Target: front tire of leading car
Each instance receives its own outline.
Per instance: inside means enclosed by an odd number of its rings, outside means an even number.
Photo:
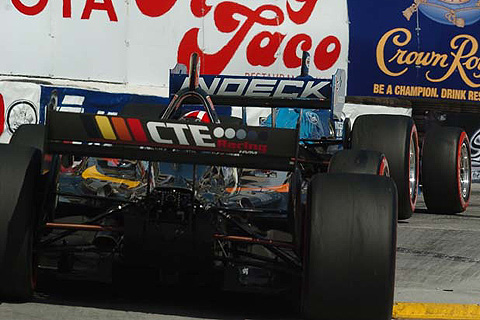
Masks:
[[[308,190],[306,227],[305,232],[304,268],[301,309],[305,318],[318,320],[345,319],[391,320],[393,304],[396,245],[397,211],[397,193],[396,186],[390,178],[384,176],[351,174],[318,174],[311,181]]]
[[[37,185],[40,177],[41,155],[38,149],[26,147],[7,145],[0,145],[0,279],[0,300],[19,301],[28,300],[32,296],[36,283],[36,268],[33,250],[38,203],[38,189]]]
[[[461,128],[447,127],[438,127],[427,132],[424,139],[422,161],[422,176],[423,194],[426,206],[429,212],[450,214],[459,213],[465,211],[468,206],[471,190],[471,159],[470,146],[467,134]]]
[[[418,133],[416,127],[412,118],[407,116],[393,115],[362,115],[356,119],[353,127],[352,138],[352,149],[363,150],[372,150],[381,152],[387,157],[390,170],[390,175],[396,184],[398,192],[398,220],[410,219],[415,209],[418,196],[419,164],[419,154]]]

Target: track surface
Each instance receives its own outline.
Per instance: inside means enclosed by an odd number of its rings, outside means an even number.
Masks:
[[[0,303],[0,319],[10,320],[119,319],[294,319],[298,317],[292,312],[288,301],[268,297],[203,291],[193,291],[186,289],[153,289],[141,288],[126,294],[119,294],[109,283],[62,280],[45,276],[40,279],[39,289],[33,302],[21,304]],[[399,223],[396,287],[395,301],[400,302],[430,302],[472,304],[480,304],[480,185],[474,185],[470,208],[463,214],[454,216],[429,214],[425,212],[423,202],[419,202],[419,210],[410,221]]]

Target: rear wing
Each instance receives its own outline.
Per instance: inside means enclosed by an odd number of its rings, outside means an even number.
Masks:
[[[152,119],[143,119],[128,117],[72,113],[55,111],[49,108],[46,124],[46,152],[52,154],[71,154],[81,156],[101,157],[168,162],[241,167],[288,171],[294,169],[298,143],[298,130],[226,125],[202,123],[189,123],[180,121]]]
[[[206,76],[199,78],[200,61],[197,53],[191,55],[190,74],[172,73],[170,90],[176,93],[171,96],[171,101],[159,119],[147,119],[106,115],[82,114],[57,111],[58,97],[53,93],[47,109],[47,117],[46,152],[53,154],[72,154],[82,156],[117,158],[154,161],[267,169],[286,171],[293,170],[297,164],[299,149],[299,137],[301,117],[297,119],[296,129],[288,129],[222,124],[215,110],[215,104],[234,106],[314,108],[331,108],[332,114],[341,119],[341,111],[345,97],[345,72],[341,70],[330,80],[315,79],[305,76],[307,67],[302,68],[301,77],[296,79],[217,76]],[[184,104],[201,103],[205,108],[211,123],[194,123],[174,120],[176,111]],[[305,52],[302,62],[305,67],[308,55]]]
[[[262,77],[215,75],[200,75],[198,86],[211,98],[214,105],[261,107],[274,108],[325,109],[331,110],[336,119],[341,119],[346,93],[346,72],[340,68],[331,79],[318,79],[307,76],[303,76],[295,78]],[[186,68],[177,67],[170,71],[170,94],[171,98],[182,89],[188,88],[190,82],[189,75],[183,73]]]

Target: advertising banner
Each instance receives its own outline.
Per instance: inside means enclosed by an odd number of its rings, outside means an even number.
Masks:
[[[350,96],[393,96],[407,98],[426,98],[448,100],[459,100],[478,103],[480,99],[480,55],[479,51],[480,27],[480,6],[478,0],[404,0],[400,1],[349,1],[350,33],[351,40],[349,50],[349,79],[348,83]]]
[[[104,92],[99,91],[65,87],[58,87],[24,82],[0,81],[0,143],[8,143],[12,135],[21,124],[36,124],[45,122],[45,109],[49,102],[53,90],[58,94],[58,110],[67,112],[80,113],[109,114],[120,114],[151,118],[158,118],[168,103],[168,99],[160,97],[130,94],[124,94]]]
[[[87,113],[113,115],[120,115],[153,118],[159,118],[164,109],[168,103],[168,98],[130,94],[114,93],[74,88],[67,87],[41,86],[40,110],[39,123],[45,123],[46,108],[54,91],[58,98],[57,111],[73,113]]]
[[[5,0],[0,7],[2,54],[0,61],[0,74],[94,81],[168,88],[168,71],[178,63],[188,64],[190,54],[195,51],[200,52],[202,59],[202,73],[293,77],[299,75],[301,51],[306,50],[312,54],[311,76],[329,78],[339,68],[346,69],[349,42],[347,0],[272,0],[258,1],[238,0],[234,1],[214,0],[133,0],[127,1],[105,0]]]

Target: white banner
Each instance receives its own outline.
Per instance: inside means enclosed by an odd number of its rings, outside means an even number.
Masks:
[[[190,54],[194,51],[203,52],[202,73],[250,75],[295,76],[299,74],[301,51],[306,50],[312,54],[311,76],[329,78],[339,68],[347,69],[348,51],[348,17],[346,0],[272,0],[258,1],[238,0],[234,1],[214,0],[62,0],[3,0],[0,9],[2,56],[0,60],[0,74],[33,76],[63,79],[100,81],[140,86],[168,87],[168,70],[178,62],[187,63]]]

